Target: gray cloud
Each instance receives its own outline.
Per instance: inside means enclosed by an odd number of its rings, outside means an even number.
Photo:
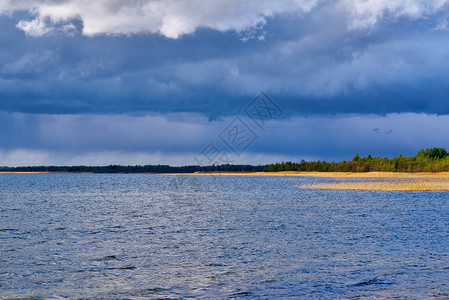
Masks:
[[[70,37],[59,35],[36,38],[27,38],[17,31],[11,31],[15,19],[1,18],[2,51],[0,55],[0,109],[7,111],[50,113],[100,113],[169,112],[192,111],[215,117],[235,113],[263,89],[281,104],[289,115],[331,113],[369,113],[382,114],[396,112],[449,113],[449,104],[446,100],[448,81],[446,74],[449,61],[445,46],[449,42],[446,32],[432,30],[439,20],[429,20],[424,24],[399,21],[392,27],[381,28],[373,32],[357,32],[347,33],[345,19],[331,11],[326,6],[303,18],[273,18],[266,24],[267,34],[266,41],[249,41],[243,44],[237,34],[206,31],[175,41],[154,36],[112,37],[85,38],[80,36]]]
[[[174,1],[47,1],[0,1],[0,55],[0,164],[55,164],[156,163],[189,164],[208,142],[214,139],[232,117],[241,113],[246,104],[261,91],[266,91],[284,110],[284,119],[272,122],[269,129],[235,162],[264,163],[281,160],[320,159],[337,160],[350,158],[354,153],[380,155],[414,154],[420,147],[447,146],[448,137],[443,129],[449,124],[449,80],[446,72],[449,67],[447,25],[448,8],[447,1],[404,0],[376,1],[347,0],[323,1]],[[160,8],[157,12],[150,10],[151,4]]]
[[[31,115],[15,113],[11,114],[2,113],[0,141],[0,165],[33,164],[110,164],[114,163],[131,164],[156,164],[160,163],[187,164],[195,164],[194,156],[198,156],[211,141],[222,151],[228,153],[230,159],[236,163],[267,163],[284,160],[317,159],[336,160],[351,159],[355,152],[365,155],[391,156],[400,154],[413,155],[421,148],[437,146],[449,148],[449,133],[441,128],[445,128],[449,122],[449,116],[443,116],[420,114],[391,114],[386,116],[364,115],[350,115],[311,117],[296,117],[284,120],[274,120],[268,123],[266,132],[262,132],[248,119],[243,120],[258,134],[258,139],[240,156],[234,155],[229,147],[220,140],[219,135],[233,119],[231,118],[213,121],[209,121],[203,116],[195,114],[176,114],[164,116],[86,115]]]

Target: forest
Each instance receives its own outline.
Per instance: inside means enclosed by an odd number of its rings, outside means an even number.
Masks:
[[[373,157],[369,155],[362,157],[356,154],[352,160],[339,162],[313,161],[308,162],[303,160],[299,163],[291,162],[285,162],[267,165],[264,169],[265,172],[296,171],[308,171],[331,172],[370,172],[374,171],[395,172],[438,172],[449,171],[449,157],[447,151],[443,148],[433,148],[429,149],[422,149],[413,157],[400,155],[394,158],[380,157]]]
[[[36,166],[14,167],[0,167],[0,172],[50,172],[73,173],[167,173],[221,172],[263,172],[301,171],[336,172],[369,172],[373,171],[396,172],[436,172],[449,171],[449,155],[444,148],[432,148],[430,149],[422,149],[413,157],[399,155],[393,158],[381,157],[373,157],[369,155],[362,157],[356,154],[352,160],[339,162],[313,161],[289,162],[285,162],[266,165],[234,165],[228,164],[222,165],[200,166],[196,165],[186,166],[152,165],[136,166],[123,166],[119,165],[101,166]]]

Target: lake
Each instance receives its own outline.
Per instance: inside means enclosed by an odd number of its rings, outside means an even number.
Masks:
[[[297,186],[327,180],[309,177],[144,175],[68,174],[0,174],[0,298],[154,298],[330,298],[421,298],[434,297],[447,298],[449,294],[449,192],[373,192],[305,190]]]

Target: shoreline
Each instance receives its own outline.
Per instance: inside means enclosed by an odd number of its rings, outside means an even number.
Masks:
[[[375,182],[346,182],[326,183],[297,186],[301,189],[316,190],[328,190],[351,191],[374,191],[397,192],[449,192],[449,180],[439,180],[427,180],[405,181]]]
[[[205,172],[201,171],[192,173],[92,173],[70,172],[0,172],[0,174],[106,174],[149,175],[192,176],[265,176],[288,177],[312,177],[333,179],[333,182],[326,182],[320,183],[300,185],[296,188],[310,190],[330,190],[353,191],[377,191],[400,192],[422,192],[426,191],[441,192],[449,192],[449,172],[439,172],[431,173],[427,172],[417,173],[391,172],[368,172],[364,173],[348,172],[299,172],[295,171],[273,172]]]
[[[341,178],[387,178],[410,179],[419,179],[423,178],[436,179],[449,179],[449,172],[420,172],[416,173],[398,172],[339,172],[319,172],[297,171],[265,172],[221,172],[217,171],[211,172],[198,171],[193,173],[147,173],[149,172],[135,173],[131,172],[127,173],[114,173],[76,172],[68,172],[32,171],[23,172],[9,171],[0,171],[0,174],[106,174],[149,175],[178,175],[215,176],[281,176],[304,177]]]
[[[449,172],[437,172],[433,173],[429,172],[412,173],[400,172],[352,172],[324,172],[290,171],[282,171],[280,172],[206,172],[184,173],[171,173],[175,175],[197,175],[240,176],[292,176],[301,177],[346,178],[389,178],[410,179],[433,178],[449,179]]]

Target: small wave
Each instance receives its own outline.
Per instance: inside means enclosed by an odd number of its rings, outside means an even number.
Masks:
[[[109,255],[102,258],[96,260],[98,261],[107,261],[116,260],[119,258],[115,255]]]
[[[234,293],[228,296],[231,296],[229,297],[244,296],[248,296],[252,293],[245,291],[241,292]]]
[[[353,285],[354,286],[359,286],[376,285],[391,285],[392,283],[385,282],[376,278],[369,280],[360,282]]]

